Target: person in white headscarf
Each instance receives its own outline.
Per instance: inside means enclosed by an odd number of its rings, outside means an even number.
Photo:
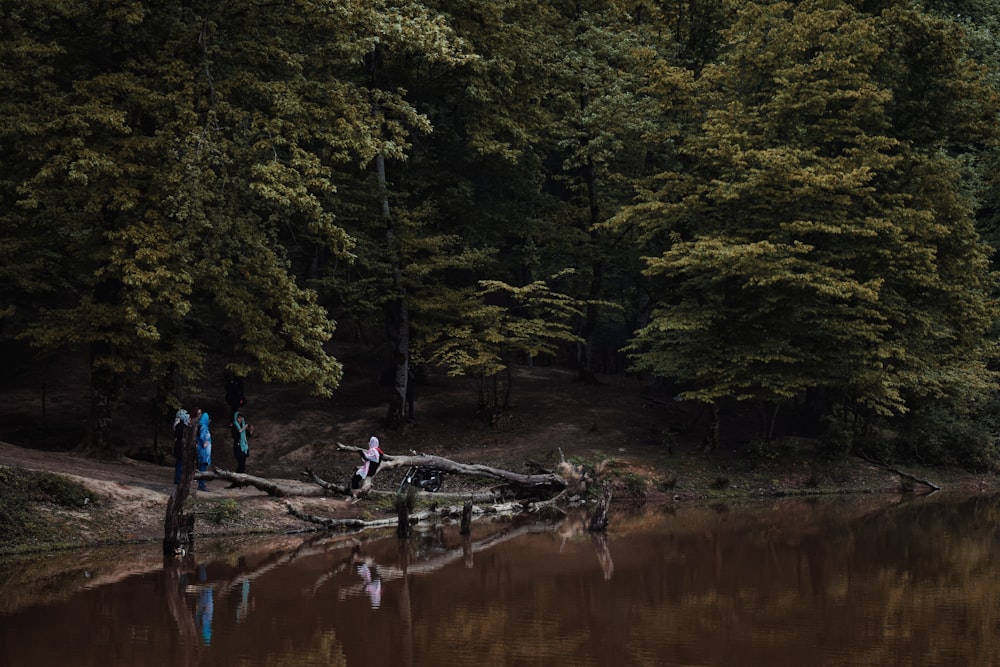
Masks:
[[[173,426],[174,440],[173,454],[175,459],[175,476],[174,481],[175,485],[180,483],[183,476],[184,446],[185,433],[187,428],[190,424],[190,415],[185,409],[180,409],[176,412]]]
[[[361,452],[362,463],[357,469],[351,480],[352,497],[357,495],[353,492],[360,489],[366,480],[373,477],[376,473],[380,464],[383,452],[380,447],[378,437],[372,436],[369,441],[367,449]]]

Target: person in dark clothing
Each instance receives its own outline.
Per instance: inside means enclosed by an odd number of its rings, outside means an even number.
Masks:
[[[173,427],[174,439],[173,455],[175,459],[175,474],[174,481],[175,485],[180,483],[183,476],[184,444],[186,428],[190,425],[190,416],[187,411],[183,409],[179,409],[176,413]]]
[[[248,442],[248,437],[252,435],[253,431],[253,427],[247,423],[242,413],[236,411],[233,416],[233,420],[230,426],[233,442],[233,453],[237,464],[236,473],[245,473],[246,469],[246,463],[249,451]]]

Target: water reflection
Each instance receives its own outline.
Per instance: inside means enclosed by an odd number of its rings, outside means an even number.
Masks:
[[[948,498],[942,495],[898,503],[882,496],[815,502],[792,500],[746,509],[666,508],[613,518],[608,535],[586,532],[586,517],[474,524],[472,535],[460,535],[456,527],[423,528],[404,541],[387,534],[284,536],[271,543],[204,542],[196,555],[162,561],[155,544],[138,551],[69,553],[71,568],[52,555],[0,562],[0,665],[484,665],[988,665],[1000,659],[1000,565],[995,557],[1000,501],[996,498]]]
[[[379,567],[372,558],[362,555],[360,545],[356,545],[353,549],[347,563],[354,567],[361,580],[360,584],[340,590],[341,598],[362,593],[368,596],[372,609],[378,609],[381,605],[382,578],[379,571]]]
[[[240,602],[236,613],[237,623],[241,623],[245,621],[250,609],[250,582],[249,578],[245,577],[241,580],[240,587]]]
[[[203,563],[198,568],[200,586],[196,587],[197,595],[197,604],[195,612],[195,618],[197,627],[199,628],[203,644],[207,646],[211,644],[212,634],[212,626],[214,611],[214,605],[213,586],[206,583],[207,581],[206,567]]]

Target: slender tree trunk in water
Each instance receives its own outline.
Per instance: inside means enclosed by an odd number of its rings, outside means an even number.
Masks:
[[[167,503],[164,526],[163,555],[168,556],[179,555],[179,551],[182,547],[190,554],[193,550],[193,537],[195,518],[194,513],[184,513],[185,502],[189,495],[191,482],[194,476],[196,460],[194,436],[197,426],[192,424],[186,427],[183,440],[183,460],[181,480],[176,486]]]
[[[403,573],[402,580],[402,587],[398,596],[399,623],[394,634],[399,637],[399,650],[395,653],[397,657],[395,664],[399,667],[412,667],[415,663],[414,659],[415,653],[414,646],[413,619],[408,570],[410,555],[410,545],[408,539],[399,539],[398,544],[398,557],[399,567]]]
[[[403,422],[405,413],[407,388],[409,380],[409,332],[408,309],[405,290],[403,283],[389,204],[384,155],[378,154],[375,159],[382,216],[386,223],[386,245],[390,260],[394,291],[397,297],[389,303],[390,312],[387,319],[390,327],[389,336],[393,344],[394,381],[389,403],[386,421],[389,427],[397,427]]]

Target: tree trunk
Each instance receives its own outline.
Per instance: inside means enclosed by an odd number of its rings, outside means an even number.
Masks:
[[[396,504],[397,514],[397,537],[401,539],[409,538],[410,534],[410,517],[409,508],[406,502],[399,502]]]
[[[595,382],[595,373],[593,365],[593,337],[597,327],[599,315],[599,309],[596,302],[599,298],[603,287],[603,275],[604,265],[598,254],[591,263],[591,272],[588,290],[588,301],[581,333],[582,342],[578,346],[578,367],[579,379],[586,382]],[[597,190],[597,179],[593,163],[589,162],[585,167],[583,175],[588,199],[590,249],[596,248],[598,243],[598,233],[594,225],[601,223]],[[584,98],[582,106],[587,105]]]
[[[594,532],[606,531],[608,524],[608,514],[612,495],[611,484],[605,483],[602,489],[601,497],[598,501],[589,525],[589,531]]]
[[[389,337],[393,345],[393,359],[394,373],[393,390],[390,396],[386,420],[387,426],[394,428],[403,423],[406,406],[407,384],[409,380],[409,329],[408,306],[396,244],[395,234],[389,204],[384,155],[378,154],[375,159],[382,216],[386,224],[385,234],[387,253],[390,261],[395,299],[390,300],[388,317]]]
[[[712,452],[718,447],[720,438],[720,415],[719,406],[717,401],[713,401],[710,406],[710,415],[708,431],[706,435],[705,450],[706,453]]]
[[[86,430],[82,441],[76,449],[77,453],[109,460],[117,458],[113,440],[113,413],[118,394],[119,379],[116,374],[97,365],[102,350],[91,349],[90,406]]]
[[[471,525],[473,508],[473,504],[471,500],[467,500],[463,506],[462,516],[460,524],[460,535],[469,535],[471,531]]]
[[[183,472],[180,483],[176,486],[168,501],[165,518],[164,529],[163,552],[164,556],[172,556],[180,553],[182,549],[189,554],[193,551],[193,535],[195,518],[193,513],[184,513],[184,506],[190,491],[190,486],[195,473],[195,452],[194,435],[197,427],[189,424],[185,430],[183,450]]]

